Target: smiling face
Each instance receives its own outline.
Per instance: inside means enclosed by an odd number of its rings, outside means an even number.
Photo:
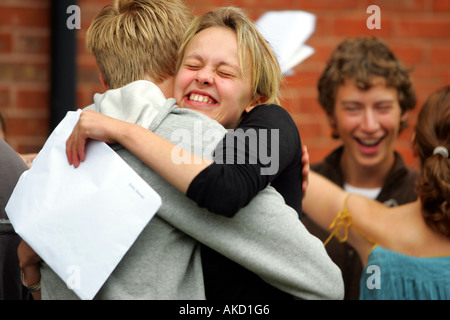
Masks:
[[[237,37],[234,31],[223,27],[210,27],[196,34],[188,45],[184,54],[181,65],[175,80],[174,96],[180,107],[190,109],[204,114],[220,123],[227,128],[235,128],[238,124],[244,110],[248,111],[257,104],[252,99],[252,82],[249,61],[244,61],[244,66],[240,68]]]
[[[399,104],[397,92],[394,88],[386,87],[385,82],[383,78],[374,78],[372,87],[367,90],[362,90],[357,87],[352,79],[347,80],[338,90],[336,96],[334,117],[330,119],[331,124],[344,143],[344,152],[343,156],[344,162],[351,166],[371,168],[379,166],[388,166],[390,168],[394,161],[394,144],[398,136],[401,121],[407,114],[401,115],[401,108]]]

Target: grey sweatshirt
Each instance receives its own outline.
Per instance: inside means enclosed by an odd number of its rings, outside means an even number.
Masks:
[[[118,265],[94,299],[205,299],[204,292],[199,241],[240,264],[257,274],[268,283],[301,299],[342,299],[344,290],[340,271],[328,256],[321,241],[309,233],[300,221],[296,212],[284,203],[283,197],[270,186],[262,191],[232,218],[217,215],[199,207],[121,146],[116,145],[112,148],[162,197],[162,206]],[[214,148],[227,131],[215,121],[199,113],[177,107],[174,99],[166,99],[157,86],[150,82],[141,80],[118,89],[110,90],[103,94],[95,94],[93,105],[86,107],[118,119],[138,124],[171,141],[182,148],[202,156],[211,158]],[[47,265],[42,265],[42,299],[69,299],[77,297]],[[173,153],[174,162],[182,160],[182,150]]]

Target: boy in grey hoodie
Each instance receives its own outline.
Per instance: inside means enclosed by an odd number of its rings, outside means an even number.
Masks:
[[[213,214],[199,207],[120,145],[113,145],[114,150],[145,180],[156,190],[163,200],[162,206],[121,261],[97,295],[95,299],[205,299],[198,240],[244,266],[261,277],[266,282],[298,298],[311,299],[340,299],[343,295],[343,286],[340,272],[327,255],[320,241],[309,234],[299,220],[296,212],[285,204],[283,198],[270,186],[261,192],[232,219]],[[201,156],[212,155],[210,146],[219,143],[226,130],[216,122],[201,114],[177,107],[174,99],[165,99],[172,94],[176,52],[181,41],[182,29],[178,33],[179,39],[175,39],[181,21],[189,22],[189,11],[182,2],[174,1],[147,0],[143,1],[118,1],[112,6],[104,9],[94,20],[87,34],[88,48],[90,43],[102,73],[101,80],[107,88],[115,88],[94,96],[94,104],[86,108],[100,112],[111,117],[138,124],[169,140],[176,130],[184,130],[192,135],[200,129],[200,135],[216,139],[202,144]],[[77,297],[45,263],[41,266],[43,299],[68,299]],[[192,140],[184,139],[177,145],[184,149],[192,150]],[[172,58],[168,58],[170,47],[174,47]],[[107,30],[114,30],[108,38]]]

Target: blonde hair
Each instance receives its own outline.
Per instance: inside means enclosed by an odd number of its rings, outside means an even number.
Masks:
[[[194,36],[203,30],[213,27],[222,27],[230,29],[236,33],[238,41],[240,69],[242,74],[243,64],[247,55],[250,55],[252,75],[252,99],[256,98],[260,95],[267,99],[265,103],[270,104],[274,103],[279,104],[279,90],[283,79],[279,65],[274,53],[267,42],[258,31],[252,20],[249,19],[242,10],[232,7],[221,7],[196,18],[187,30],[180,48],[179,58],[176,70],[178,71],[181,65],[187,46]]]
[[[175,74],[178,50],[184,33],[194,17],[192,12],[181,0],[116,0],[110,5],[104,7],[91,23],[86,35],[86,47],[95,57],[103,77],[110,88],[117,88],[137,80],[148,79],[158,83]]]

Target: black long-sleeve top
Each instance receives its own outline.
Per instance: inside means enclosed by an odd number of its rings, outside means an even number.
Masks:
[[[217,148],[214,157],[215,162],[197,175],[191,183],[187,191],[187,196],[193,200],[201,207],[206,207],[212,212],[230,217],[237,213],[239,209],[248,204],[253,197],[270,183],[284,198],[287,204],[293,208],[301,215],[302,191],[301,159],[302,155],[300,135],[294,121],[285,109],[276,105],[261,105],[252,109],[249,113],[245,113],[237,129],[228,132]],[[234,165],[226,165],[230,162]]]
[[[276,105],[261,105],[252,109],[249,113],[245,113],[239,125],[235,130],[228,132],[216,149],[214,157],[214,163],[200,173],[191,183],[187,192],[188,197],[197,202],[199,206],[208,208],[212,212],[230,217],[234,216],[241,208],[248,204],[255,195],[270,183],[284,198],[287,204],[296,210],[300,218],[302,210],[302,166],[301,162],[302,152],[300,136],[295,123],[286,110]],[[201,253],[207,299],[291,299],[289,295],[263,281],[260,277],[236,263],[219,254],[203,244]]]

